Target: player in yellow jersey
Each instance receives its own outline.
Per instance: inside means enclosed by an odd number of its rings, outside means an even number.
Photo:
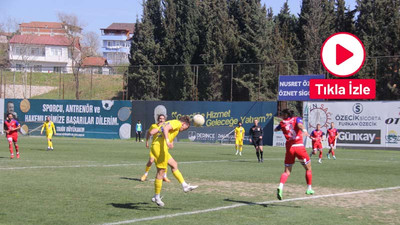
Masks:
[[[238,127],[235,128],[235,142],[236,156],[239,152],[240,156],[242,155],[243,141],[245,133],[245,131],[243,127],[242,126],[242,122],[239,121],[238,123]]]
[[[197,188],[199,186],[192,186],[186,183],[181,173],[178,169],[178,164],[172,157],[167,150],[174,148],[173,142],[178,133],[185,130],[189,128],[190,124],[190,118],[187,116],[183,116],[178,120],[172,120],[165,122],[158,130],[157,128],[150,131],[150,134],[153,135],[154,140],[151,147],[151,151],[154,156],[157,168],[157,173],[155,181],[155,194],[151,201],[155,202],[160,207],[164,206],[164,202],[162,202],[160,195],[162,187],[162,183],[165,171],[168,165],[171,167],[172,172],[175,177],[181,184],[184,192],[188,192]]]
[[[43,130],[44,130],[46,131],[46,135],[48,143],[48,147],[47,150],[53,150],[53,146],[52,139],[53,134],[56,135],[56,132],[55,127],[53,122],[51,120],[49,115],[48,117],[47,115],[46,120],[43,125],[41,130],[41,134],[43,134]]]
[[[151,130],[160,128],[160,127],[165,121],[165,115],[161,114],[157,116],[157,124],[152,124],[146,134],[146,148],[149,148],[149,144],[150,132]],[[154,161],[154,157],[151,151],[150,152],[150,156],[148,161],[146,165],[145,174],[141,177],[141,181],[145,181],[147,179],[148,173]],[[170,181],[167,177],[167,168],[164,175],[163,181],[167,182],[171,182]],[[155,139],[154,136],[152,141],[156,140]]]

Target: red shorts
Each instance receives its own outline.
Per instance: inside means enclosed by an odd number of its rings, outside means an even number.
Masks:
[[[311,161],[310,160],[309,156],[303,144],[295,144],[291,145],[286,145],[287,149],[286,148],[285,162],[285,166],[290,166],[294,164],[295,160],[295,158],[297,158],[302,162],[300,163],[304,165],[307,164]]]
[[[335,139],[328,138],[328,142],[329,146],[330,146],[334,147],[336,143],[335,144]]]
[[[312,143],[313,149],[313,150],[320,149],[324,148],[322,147],[322,143],[320,142],[314,142]]]
[[[18,139],[18,134],[16,133],[12,134],[7,134],[6,137],[9,142],[11,142],[11,141],[15,143],[17,143]]]

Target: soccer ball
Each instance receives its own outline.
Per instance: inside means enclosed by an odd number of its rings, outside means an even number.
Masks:
[[[205,122],[205,119],[202,115],[198,114],[193,117],[194,126],[198,127],[202,126]]]

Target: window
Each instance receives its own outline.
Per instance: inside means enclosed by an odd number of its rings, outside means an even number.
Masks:
[[[14,47],[14,51],[15,55],[21,55],[21,48],[19,47]]]
[[[34,68],[33,68],[35,72],[42,72],[42,65],[34,65]]]
[[[31,48],[31,51],[30,52],[32,56],[39,56],[40,55],[39,52],[39,48]]]
[[[51,48],[52,55],[55,56],[62,56],[62,49],[60,48]]]

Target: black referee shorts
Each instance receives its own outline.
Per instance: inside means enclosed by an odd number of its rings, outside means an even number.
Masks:
[[[253,137],[252,142],[254,146],[254,147],[263,146],[263,140],[259,138],[254,138]]]

